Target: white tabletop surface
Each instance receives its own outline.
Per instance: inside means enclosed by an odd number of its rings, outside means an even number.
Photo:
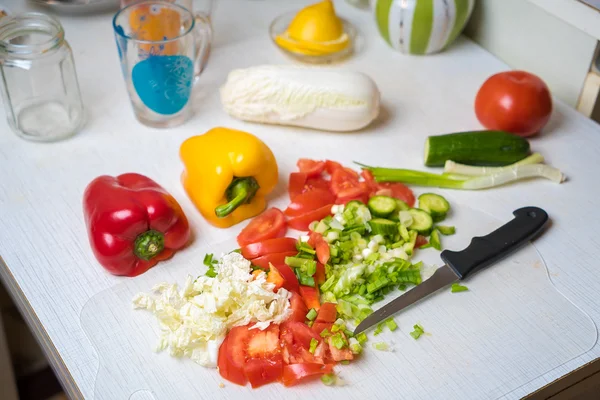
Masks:
[[[214,15],[216,40],[210,62],[197,89],[195,117],[183,126],[166,131],[147,129],[134,119],[121,74],[111,26],[111,13],[92,16],[59,16],[74,53],[80,85],[89,119],[81,133],[67,141],[49,144],[30,143],[15,137],[4,120],[0,120],[0,248],[2,276],[43,343],[68,392],[74,397],[92,398],[99,360],[81,327],[80,314],[85,304],[94,294],[118,284],[123,279],[106,274],[91,255],[82,218],[81,197],[86,184],[97,175],[135,171],[155,178],[176,197],[193,220],[198,240],[217,242],[236,234],[241,227],[219,231],[201,220],[179,184],[180,163],[176,152],[183,139],[219,125],[247,130],[263,138],[276,153],[283,176],[293,170],[295,159],[304,155],[348,161],[355,160],[422,169],[422,145],[426,135],[481,129],[473,113],[473,99],[480,84],[490,75],[508,67],[464,37],[448,51],[437,56],[409,57],[392,51],[377,34],[370,14],[337,2],[340,13],[360,27],[364,41],[359,51],[345,66],[370,74],[381,88],[384,110],[379,121],[361,133],[332,134],[242,123],[227,116],[220,108],[217,89],[232,68],[267,63],[290,63],[271,43],[266,32],[270,20],[293,2],[221,0]],[[544,181],[530,181],[483,192],[452,192],[452,196],[500,219],[506,219],[512,210],[530,204],[545,208],[552,217],[552,227],[535,243],[558,290],[574,302],[598,324],[600,320],[600,274],[597,261],[600,255],[598,199],[600,191],[597,180],[600,152],[600,126],[557,101],[552,118],[543,135],[532,140],[532,146],[569,176],[569,181],[561,186]],[[512,395],[518,398],[600,356],[600,347],[596,344],[593,349],[518,389]],[[16,12],[27,7],[19,0],[6,1],[9,10]],[[364,155],[347,154],[343,144],[364,149]],[[341,144],[328,149],[318,148],[319,140]]]

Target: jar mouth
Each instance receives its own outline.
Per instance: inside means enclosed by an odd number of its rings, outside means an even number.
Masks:
[[[180,5],[158,0],[149,0],[143,1],[135,2],[123,8],[116,13],[113,19],[113,27],[115,34],[127,40],[131,40],[143,44],[165,44],[176,41],[193,31],[195,26],[195,19],[193,14],[188,10]],[[161,40],[145,40],[129,34],[124,31],[123,26],[120,22],[120,18],[127,17],[129,20],[129,13],[137,8],[146,6],[156,6],[168,8],[177,12],[183,17],[183,25],[185,29],[181,31],[176,35],[172,37],[165,38]]]
[[[8,53],[27,54],[44,53],[60,45],[64,40],[64,31],[59,21],[54,18],[44,14],[35,12],[29,12],[14,16],[5,17],[0,20],[0,51],[4,51]]]

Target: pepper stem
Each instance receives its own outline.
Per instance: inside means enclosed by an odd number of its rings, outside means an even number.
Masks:
[[[217,217],[222,218],[227,216],[240,206],[240,205],[249,203],[253,198],[260,187],[254,177],[242,177],[240,178],[234,178],[226,190],[226,198],[228,202],[215,208],[215,213]]]
[[[151,259],[160,253],[161,253],[164,248],[164,234],[155,230],[149,230],[137,236],[134,243],[134,254],[139,258],[147,261]]]

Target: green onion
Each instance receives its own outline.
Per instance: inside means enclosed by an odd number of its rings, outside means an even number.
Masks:
[[[380,351],[387,351],[389,348],[388,344],[384,342],[376,342],[378,343],[373,343],[373,348]]]
[[[376,336],[383,332],[383,329],[385,322],[381,322],[383,323],[378,324],[374,332],[374,336]]]
[[[305,242],[299,241],[297,241],[296,245],[296,249],[301,253],[315,254],[316,252],[312,247]]]
[[[312,307],[306,315],[306,318],[311,321],[313,321],[317,316],[317,311],[313,308]]]
[[[348,345],[348,344],[347,340],[343,337],[341,333],[338,332],[330,338],[330,343],[334,345],[337,349],[341,349]]]
[[[461,285],[457,283],[453,283],[451,287],[451,291],[452,293],[456,293],[461,292],[468,291],[468,288],[465,286]]]
[[[362,351],[362,346],[359,341],[355,338],[350,338],[349,341],[349,347],[352,352],[352,353],[356,355],[361,353]]]
[[[333,374],[326,374],[322,375],[320,379],[321,379],[322,383],[328,386],[334,385],[335,383],[335,375]]]
[[[365,343],[366,343],[367,339],[366,333],[362,332],[356,336],[356,338],[361,345]]]
[[[314,338],[311,338],[309,349],[309,352],[313,355],[319,343],[319,341]]]
[[[347,329],[344,329],[343,332],[344,333],[346,337],[351,338],[354,336],[354,333],[351,331]]]
[[[343,360],[339,362],[343,365],[349,365],[350,363],[350,361],[348,360]]]
[[[343,329],[338,325],[336,325],[334,324],[331,329],[331,332],[334,333],[338,332]]]
[[[306,325],[310,327],[312,327],[314,323],[314,321],[308,320],[307,322],[306,320]]]
[[[241,248],[236,249],[232,250],[233,253],[236,253],[241,254]]]
[[[445,226],[439,225],[434,228],[438,231],[443,235],[447,236],[455,234],[456,230],[454,226]]]
[[[331,333],[330,332],[326,327],[320,334],[321,337],[326,338],[331,336]]]
[[[308,276],[303,275],[299,276],[299,283],[302,285],[308,286],[315,287],[315,282],[313,277],[312,276]]]
[[[415,340],[419,338],[424,332],[424,330],[422,326],[418,324],[414,325],[414,329],[410,334]]]
[[[391,332],[395,331],[398,327],[393,318],[387,318],[389,319],[385,320],[385,323],[390,330]]]
[[[488,175],[502,171],[518,165],[539,164],[544,163],[544,157],[538,153],[534,153],[529,156],[511,165],[502,167],[480,167],[460,164],[450,160],[445,161],[444,173],[451,173],[469,176],[477,176]]]
[[[399,227],[399,232],[402,238],[405,242],[410,240],[409,231],[408,233],[407,227],[403,226],[405,225],[400,224]]]
[[[370,170],[377,182],[399,182],[422,186],[456,189],[471,190],[485,189],[528,178],[537,177],[542,177],[557,183],[563,182],[565,178],[563,174],[557,169],[541,164],[516,165],[505,167],[500,170],[487,175],[469,177],[441,175],[426,172],[402,169],[372,167],[359,164],[365,169]]]
[[[323,234],[329,227],[324,221],[320,221],[314,228],[313,231]]]

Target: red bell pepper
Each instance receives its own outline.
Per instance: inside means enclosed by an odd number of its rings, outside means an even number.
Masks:
[[[90,242],[94,255],[102,266],[114,275],[136,276],[145,272],[159,262],[172,256],[175,251],[186,245],[190,237],[190,228],[186,217],[177,201],[163,188],[148,177],[132,172],[115,177],[109,176],[101,176],[93,180],[86,188],[83,201],[85,219]]]

